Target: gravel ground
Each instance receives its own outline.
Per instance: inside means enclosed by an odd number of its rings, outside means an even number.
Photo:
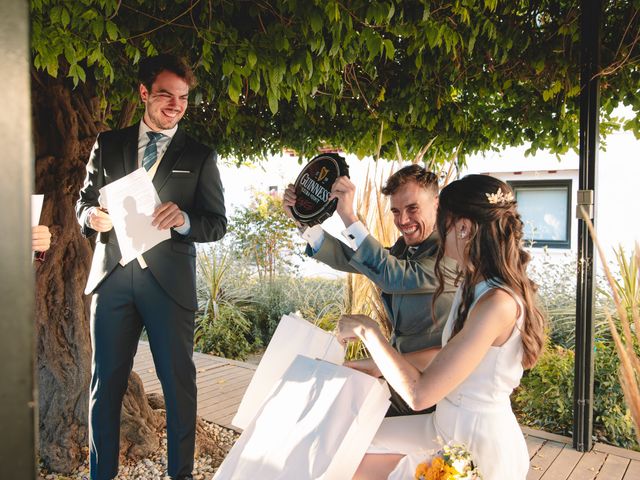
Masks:
[[[166,431],[162,439],[162,445],[157,454],[151,457],[136,462],[128,460],[123,464],[121,462],[117,480],[166,480],[170,478],[166,475]],[[193,472],[194,480],[209,480],[217,469],[213,467],[221,464],[222,458],[215,458],[208,455],[196,457]],[[89,465],[88,460],[70,475],[55,474],[41,468],[39,480],[89,480]],[[239,436],[237,432],[230,430],[209,422],[204,422],[209,430],[218,438],[221,445],[227,447],[227,452]]]

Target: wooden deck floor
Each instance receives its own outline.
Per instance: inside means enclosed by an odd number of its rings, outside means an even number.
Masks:
[[[525,435],[531,460],[528,480],[640,480],[640,453],[602,444],[596,444],[591,452],[585,453],[578,452],[573,449],[569,438],[523,427],[523,431]],[[241,399],[257,367],[249,364],[195,352],[194,359],[197,371],[198,397],[198,414],[210,421],[229,428],[236,429],[230,423],[237,409]],[[162,391],[156,375],[149,347],[146,342],[140,342],[133,369],[140,375],[147,393]]]

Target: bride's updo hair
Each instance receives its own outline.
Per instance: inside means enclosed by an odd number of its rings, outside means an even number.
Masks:
[[[475,285],[484,279],[493,279],[511,289],[522,301],[525,312],[521,334],[524,348],[523,367],[530,368],[534,365],[543,347],[545,318],[536,304],[535,295],[537,287],[525,272],[531,256],[523,249],[523,223],[517,211],[515,197],[511,188],[499,179],[488,175],[469,175],[448,185],[440,192],[437,220],[437,229],[442,243],[436,258],[436,274],[440,280],[440,284],[444,285],[440,262],[444,254],[444,244],[447,233],[458,219],[467,219],[472,224],[463,256],[464,268],[460,275],[463,281],[462,300],[457,312],[453,335],[461,330],[474,298]],[[434,300],[442,292],[441,288],[434,296]]]

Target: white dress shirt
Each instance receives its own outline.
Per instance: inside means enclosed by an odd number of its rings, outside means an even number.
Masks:
[[[357,250],[369,233],[367,229],[361,221],[356,221],[340,233],[347,239],[348,244],[354,251]],[[320,249],[324,240],[324,231],[320,225],[316,225],[308,228],[302,233],[302,238],[308,242],[314,253],[318,252]]]
[[[171,129],[167,130],[159,130],[158,133],[164,134],[156,141],[157,157],[156,161],[147,172],[152,180],[155,175],[156,171],[178,128],[178,124]],[[145,150],[150,139],[146,132],[152,131],[142,119],[139,126],[137,161],[138,168],[141,168]],[[183,235],[189,234],[190,228],[190,221],[188,215],[182,211],[184,223],[181,227],[172,227],[175,231]],[[141,268],[146,268],[147,264],[141,254],[137,258]]]
[[[157,154],[157,158],[155,163],[147,172],[152,180],[163,157],[171,142],[179,126],[177,125],[171,129],[158,131],[164,135],[156,141]],[[137,150],[137,167],[141,168],[145,150],[150,139],[146,132],[152,131],[142,119],[139,125],[138,143]],[[184,224],[180,227],[173,228],[176,232],[182,235],[187,235],[190,231],[190,219],[186,212],[181,211],[184,219]],[[141,254],[137,258],[141,268],[146,268],[147,264]],[[93,208],[98,208],[93,207],[87,211],[86,217],[87,222]],[[120,261],[123,266],[125,265]]]

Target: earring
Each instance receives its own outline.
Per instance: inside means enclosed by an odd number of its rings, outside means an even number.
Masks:
[[[467,238],[465,237],[467,236],[466,232],[460,231],[458,234],[458,238],[461,239]]]

